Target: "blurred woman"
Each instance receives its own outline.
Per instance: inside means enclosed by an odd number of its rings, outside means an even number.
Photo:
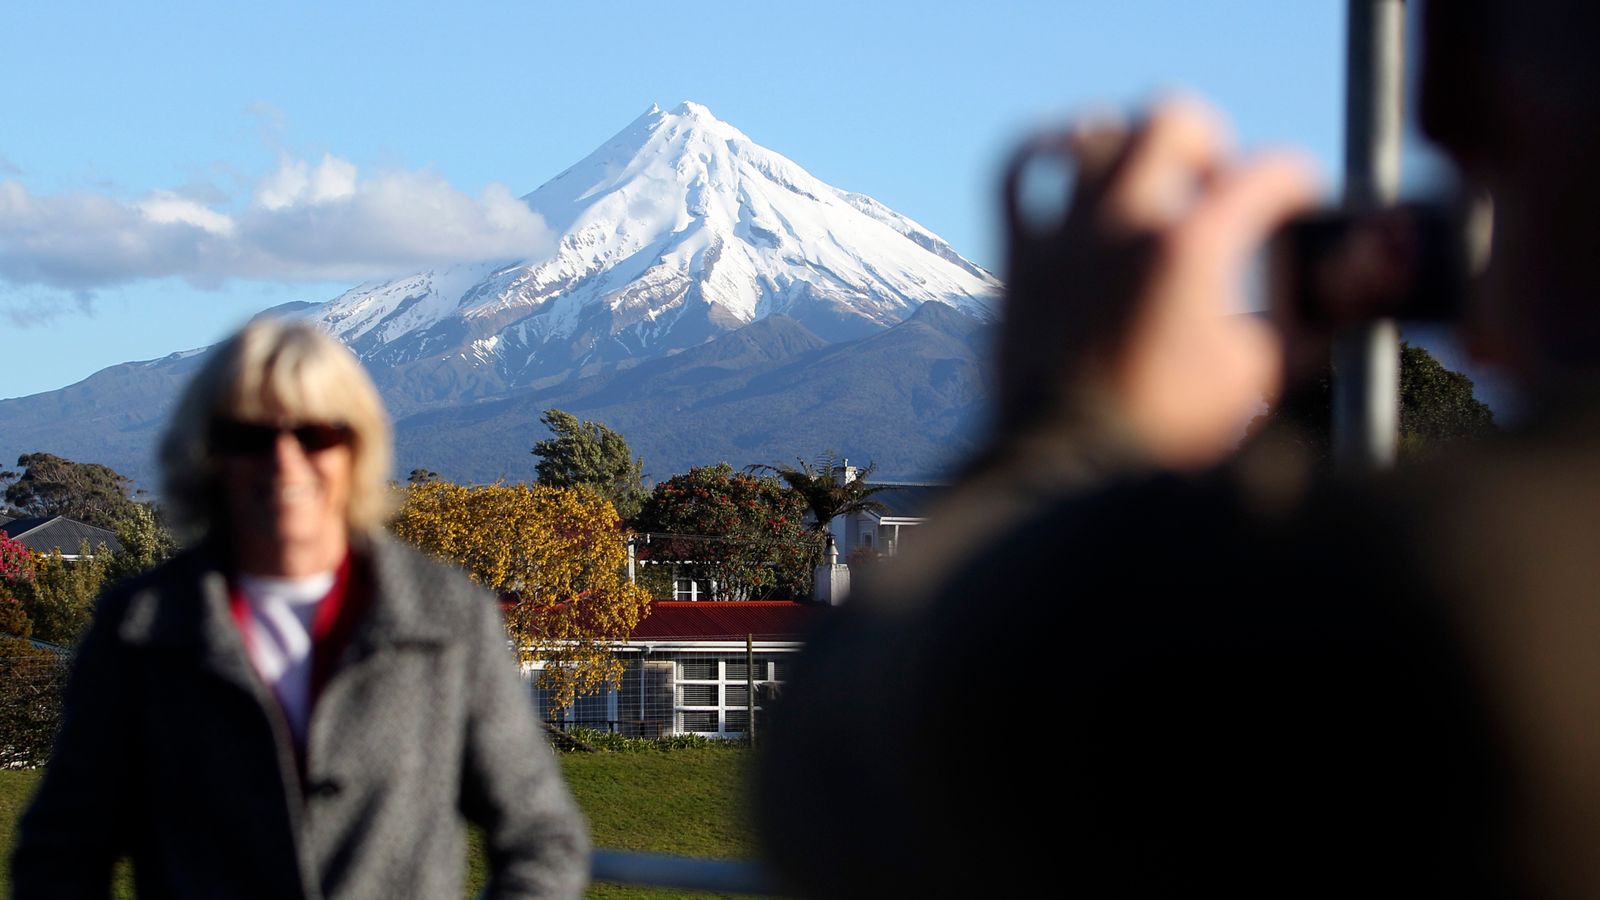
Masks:
[[[108,591],[77,654],[55,752],[21,828],[12,868],[15,897],[106,896],[114,860],[130,855],[140,897],[444,897],[461,895],[465,819],[482,826],[490,869],[486,897],[580,896],[587,878],[587,830],[532,716],[493,598],[461,575],[383,537],[391,459],[389,426],[375,388],[349,351],[309,325],[261,318],[216,348],[180,402],[161,449],[166,501],[198,538],[190,549],[156,570]]]

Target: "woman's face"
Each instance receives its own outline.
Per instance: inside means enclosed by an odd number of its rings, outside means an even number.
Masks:
[[[245,569],[260,574],[292,576],[324,571],[342,560],[347,544],[347,514],[353,478],[353,454],[349,429],[333,423],[296,421],[281,417],[267,422],[220,420],[213,428],[213,446],[218,459],[234,550]]]

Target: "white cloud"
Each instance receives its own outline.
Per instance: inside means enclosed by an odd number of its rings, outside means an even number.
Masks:
[[[304,160],[282,159],[278,169],[262,181],[255,190],[255,203],[266,210],[279,210],[299,204],[323,205],[352,197],[357,191],[357,169],[351,162],[326,154],[322,160],[313,170]]]
[[[155,191],[130,202],[104,193],[33,194],[18,180],[0,180],[0,281],[78,290],[150,278],[175,276],[208,287],[232,279],[275,281],[360,280],[394,275],[432,265],[489,260],[515,260],[546,255],[554,248],[547,224],[501,184],[492,184],[478,197],[468,196],[431,171],[389,171],[363,178],[354,163],[328,154],[315,164],[288,157],[250,188],[248,203],[233,205],[191,192]]]
[[[136,205],[147,219],[156,224],[188,224],[218,235],[231,235],[234,230],[234,223],[231,217],[211,209],[195,201],[167,192],[154,192]]]
[[[299,196],[303,195],[309,182],[306,163],[302,161],[284,160],[276,170],[257,185],[254,198],[256,205],[269,210],[276,210],[292,205]]]

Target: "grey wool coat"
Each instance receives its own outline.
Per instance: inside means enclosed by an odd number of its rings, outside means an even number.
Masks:
[[[215,554],[193,550],[104,596],[74,664],[61,732],[33,803],[21,823],[11,867],[15,898],[106,897],[114,859],[131,855],[140,898],[452,898],[462,896],[465,818],[483,827],[491,873],[485,897],[580,897],[588,879],[588,828],[535,721],[492,597],[458,572],[382,539],[357,553],[370,567],[371,601],[317,700],[307,730],[303,776],[282,711],[251,665],[230,608],[226,578]]]

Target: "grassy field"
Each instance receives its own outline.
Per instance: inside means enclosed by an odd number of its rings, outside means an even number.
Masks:
[[[588,817],[596,847],[724,858],[750,857],[754,852],[753,831],[743,806],[750,754],[734,748],[677,749],[669,752],[565,753],[559,757],[574,794]],[[38,771],[0,771],[0,845],[10,850],[16,821],[26,804],[38,776]],[[587,895],[592,898],[641,898],[706,897],[715,895],[594,884]],[[464,896],[472,896],[481,885],[485,874],[476,838],[472,836]],[[0,867],[0,896],[10,896],[9,871]],[[124,874],[116,897],[134,897]]]

